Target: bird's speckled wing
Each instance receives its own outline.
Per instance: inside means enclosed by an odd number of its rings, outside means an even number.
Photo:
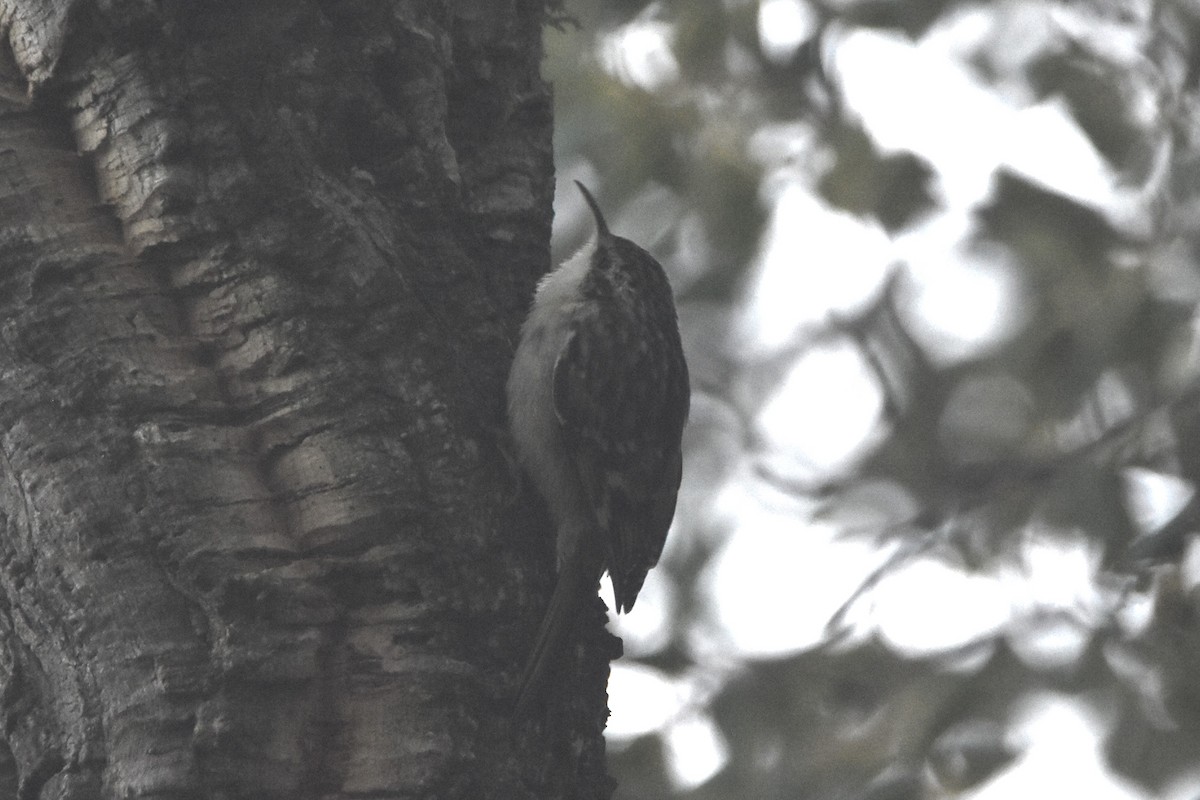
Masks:
[[[556,363],[554,373],[554,403],[564,439],[605,540],[606,558],[619,612],[631,610],[649,569],[658,561],[674,513],[681,474],[680,437],[689,406],[688,376],[673,306],[645,309],[621,304],[619,292],[606,302],[596,303],[576,322]]]

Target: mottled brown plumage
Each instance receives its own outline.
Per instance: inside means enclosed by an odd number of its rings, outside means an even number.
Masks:
[[[593,592],[604,568],[611,574],[618,612],[632,609],[649,570],[658,562],[674,512],[681,473],[681,437],[689,406],[690,392],[671,289],[662,268],[652,256],[628,240],[611,234],[591,194],[578,184],[596,219],[597,239],[542,280],[526,323],[508,382],[509,417],[520,459],[545,499],[557,529],[559,574],[556,588],[524,676],[519,705],[528,704],[588,594]]]

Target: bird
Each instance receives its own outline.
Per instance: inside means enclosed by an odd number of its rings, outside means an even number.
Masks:
[[[517,459],[544,500],[555,529],[557,574],[554,589],[520,681],[517,710],[524,713],[537,697],[587,598],[596,594],[599,579],[606,569],[611,578],[617,612],[631,611],[649,570],[658,562],[674,515],[682,473],[682,436],[690,405],[690,383],[671,286],[660,263],[636,243],[612,233],[593,195],[582,183],[575,181],[596,223],[594,238],[540,280],[518,342],[506,386],[508,419]]]

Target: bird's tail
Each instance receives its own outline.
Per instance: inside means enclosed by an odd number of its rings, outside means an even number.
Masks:
[[[548,609],[543,619],[534,645],[523,672],[516,707],[518,714],[525,715],[539,695],[551,670],[561,658],[573,630],[577,630],[581,609],[587,599],[595,594],[600,572],[598,553],[587,552],[587,548],[580,548],[584,552],[579,552],[562,564]]]

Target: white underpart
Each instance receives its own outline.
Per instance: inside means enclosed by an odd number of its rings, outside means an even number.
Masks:
[[[590,512],[573,464],[563,442],[553,396],[554,366],[568,339],[571,322],[581,307],[580,286],[587,272],[595,245],[594,240],[541,279],[530,312],[522,327],[520,340],[509,375],[507,389],[509,421],[519,459],[545,500],[558,532],[558,559],[561,566],[572,548],[576,536],[592,525]]]

